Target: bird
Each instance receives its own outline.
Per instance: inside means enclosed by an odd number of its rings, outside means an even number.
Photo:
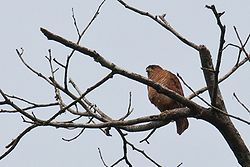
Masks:
[[[182,96],[184,96],[183,90],[180,82],[176,75],[169,71],[165,69],[164,69],[158,65],[149,65],[146,69],[147,74],[148,78],[177,93]],[[185,107],[182,104],[167,96],[163,94],[159,93],[153,88],[149,86],[147,87],[148,91],[148,97],[151,103],[155,105],[162,113],[167,113],[168,110]],[[189,125],[188,120],[187,118],[179,118],[175,120],[176,124],[177,132],[180,135],[187,129]]]

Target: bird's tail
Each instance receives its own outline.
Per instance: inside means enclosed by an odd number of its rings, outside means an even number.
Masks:
[[[177,133],[180,135],[188,128],[189,124],[187,118],[181,118],[177,120],[176,121]]]

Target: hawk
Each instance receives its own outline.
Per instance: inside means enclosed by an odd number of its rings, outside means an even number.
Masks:
[[[162,69],[160,66],[156,65],[149,65],[146,69],[149,80],[150,79],[156,82],[169,89],[174,91],[179,94],[179,95],[184,96],[183,90],[180,82],[176,76],[174,74],[167,70]],[[151,103],[155,105],[161,112],[167,112],[167,110],[184,107],[181,103],[179,103],[173,99],[163,94],[158,93],[155,89],[149,86],[147,87],[148,91],[148,97]],[[180,135],[187,129],[189,124],[187,118],[180,118],[176,120],[177,133]]]

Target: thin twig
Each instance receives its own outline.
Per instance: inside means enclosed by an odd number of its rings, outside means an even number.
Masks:
[[[79,44],[82,38],[86,32],[92,24],[99,14],[101,8],[106,0],[103,0],[99,6],[98,7],[94,15],[88,24],[85,28],[80,34],[79,29],[80,28],[78,28],[76,19],[75,17],[73,7],[72,10],[72,17],[74,21],[74,24],[76,28],[78,35],[78,39],[76,43]],[[75,49],[73,49],[67,58],[65,67],[64,80],[64,86],[66,90],[68,89],[67,82],[68,75],[68,71],[70,60],[74,53],[75,53]]]
[[[239,62],[241,53],[243,51],[246,57],[249,58],[249,55],[245,49],[245,47],[250,37],[250,33],[248,36],[244,44],[243,43],[238,32],[236,27],[235,26],[233,27],[236,34],[237,38],[239,41],[241,46],[239,52],[239,54],[236,64]]]
[[[1,160],[5,157],[11,152],[12,152],[17,145],[21,139],[23,137],[30,131],[38,126],[39,125],[32,125],[27,128],[13,140],[12,141],[11,143],[6,146],[6,147],[8,150],[0,156],[0,160]]]
[[[66,68],[65,65],[64,65],[57,60],[55,59],[57,58],[53,58],[53,61],[57,64],[63,68]]]
[[[214,106],[213,106],[206,101],[206,100],[201,97],[197,95],[196,95],[197,97],[203,101],[203,102],[216,111],[222,114],[230,117],[240,121],[249,125],[250,125],[250,122],[246,120],[236,116],[229,114],[226,112]],[[186,86],[195,94],[194,90],[185,82],[179,74],[176,75],[182,80],[182,81],[185,85]]]
[[[195,94],[195,91],[191,88],[192,87],[188,85],[181,76],[177,73],[178,78],[182,81],[182,82],[189,90]],[[210,106],[212,105],[208,103],[210,102],[208,102],[203,98],[198,95],[198,94],[194,95],[197,97],[207,105]]]
[[[133,93],[129,92],[129,102],[127,112],[125,115],[126,116],[124,116],[118,120],[125,120],[130,114],[131,116],[132,111],[133,113],[134,108],[131,108],[132,104],[132,94]]]
[[[46,56],[46,57],[49,63],[50,68],[51,76],[54,82],[56,80],[55,78],[55,74],[57,70],[54,70],[53,64],[52,61],[52,53],[50,48],[48,51],[48,54],[50,55]],[[55,98],[57,102],[58,101],[60,109],[60,111],[63,107],[63,102],[59,89],[55,86],[57,85],[53,84],[55,94]]]
[[[35,104],[35,105],[22,108],[20,108],[24,111],[27,111],[33,109],[43,108],[55,106],[58,106],[58,102],[53,102],[55,103],[41,104]],[[0,110],[1,113],[5,112],[10,113],[15,113],[19,111],[15,110],[2,110],[4,109]]]
[[[28,113],[23,110],[9,99],[1,89],[0,88],[0,93],[4,99],[5,104],[9,105],[18,112],[24,116],[35,122],[38,121],[40,121]]]
[[[231,70],[218,80],[218,83],[220,83],[227,79],[229,77],[235,72],[236,72],[238,68],[245,64],[249,59],[250,58],[244,58],[244,59],[239,62],[240,63],[235,64],[233,68]],[[187,97],[189,99],[191,99],[204,92],[209,89],[207,88],[209,87],[204,87],[196,91]]]
[[[244,102],[243,104],[236,95],[236,93],[233,93],[233,95],[240,105],[249,113],[250,113],[250,111],[246,106],[245,104],[244,106]]]
[[[27,64],[23,58],[24,49],[22,47],[21,49],[21,53],[17,48],[16,51],[18,55],[18,56],[24,65],[33,73],[42,78],[52,85],[53,85],[51,81],[46,77],[42,73],[38,72]]]
[[[111,72],[98,82],[94,85],[88,88],[81,96],[85,96],[89,93],[103,84],[114,76],[114,72],[113,71]]]
[[[76,96],[68,90],[67,90],[55,81],[52,82],[56,85],[56,87],[59,89],[69,96],[69,97],[73,99],[74,101],[67,105],[64,105],[64,108],[61,110],[67,110],[74,105],[76,105],[78,102],[86,111],[86,113],[77,113],[79,112],[69,111],[73,114],[79,115],[86,116],[94,117],[101,121],[105,121],[110,120],[103,116],[100,116],[94,112],[91,111],[91,108],[94,106],[90,106],[83,101],[81,100],[84,98],[85,94],[83,94],[79,97]],[[46,121],[49,122],[55,118],[53,117],[57,117],[57,114],[60,114],[60,112],[65,112],[63,111],[58,111],[57,113],[48,120]],[[50,79],[54,80],[51,78],[50,78]],[[101,111],[100,112],[101,114]]]
[[[5,94],[8,98],[15,99],[21,101],[30,105],[31,105],[31,106],[23,108],[22,110],[28,110],[36,108],[45,107],[55,106],[58,105],[58,102],[54,102],[45,104],[40,104],[33,102],[30,101],[23,98],[18,97],[13,95],[9,95]],[[11,111],[9,112],[13,112],[15,111]]]
[[[151,14],[148,12],[140,10],[129,5],[122,0],[118,0],[118,2],[119,2],[126,8],[134,12],[139,14],[150,18],[155,21],[169,31],[176,37],[181,41],[189,46],[194,49],[198,51],[199,50],[199,46],[183,37],[182,35],[177,32],[174,28],[172,28],[170,24],[164,19],[165,15],[164,13],[162,16],[155,16]]]
[[[82,93],[78,86],[76,84],[71,77],[70,79],[69,77],[69,82],[77,92],[79,96],[80,95],[82,94]]]
[[[82,136],[80,135],[84,132],[85,128],[81,129],[81,130],[77,135],[72,138],[68,139],[64,138],[62,138],[62,140],[68,142],[72,141],[76,139],[80,136]]]
[[[179,167],[183,164],[181,161],[181,163],[176,166]]]
[[[8,98],[15,99],[19,100],[20,101],[24,102],[30,105],[36,106],[37,104],[28,100],[27,100],[23,98],[18,97],[13,95],[9,95],[5,94]]]
[[[154,164],[159,167],[163,167],[159,164],[149,156],[145,153],[146,152],[137,148],[132,144],[129,142],[127,143],[133,148],[131,149],[135,150],[140,153],[146,158]]]
[[[73,102],[68,105],[69,106],[64,107],[61,109],[49,119],[48,118],[48,122],[51,122],[53,120],[59,115],[63,112],[65,111],[72,106],[77,104],[79,102],[89,93],[95,89],[100,86],[104,83],[109,79],[113,77],[113,72],[110,73],[94,85],[89,88],[78,98]],[[55,85],[57,85],[56,87],[59,88],[59,85],[57,84],[56,83],[54,79],[52,78],[49,79],[53,79],[52,80]],[[67,92],[68,92],[68,90],[61,88],[60,89]],[[108,117],[106,114],[105,117]]]
[[[125,157],[123,157],[119,159],[114,163],[109,167],[114,167],[121,162],[124,158]]]
[[[102,111],[101,113],[100,110],[88,100],[87,100],[85,96],[89,93],[95,89],[100,86],[107,81],[107,80],[112,78],[114,74],[112,73],[114,72],[111,72],[95,84],[89,88],[83,93],[82,93],[78,87],[72,79],[69,80],[71,81],[69,81],[76,90],[77,91],[79,95],[81,95],[82,98],[85,103],[86,101],[87,105],[88,105],[100,114],[105,117],[111,119],[111,118],[106,115],[104,115]]]
[[[95,84],[87,89],[81,96],[84,100],[85,101],[86,101],[88,105],[90,105],[91,108],[94,108],[95,111],[101,115],[101,117],[102,117],[108,120],[112,120],[113,119],[106,114],[97,108],[96,105],[94,105],[88,101],[85,97],[86,95],[100,86],[113,77],[114,74],[112,70],[111,72]]]
[[[140,141],[140,143],[144,142],[144,141],[148,144],[150,144],[148,140],[153,134],[157,129],[156,128],[152,130],[145,138]]]
[[[128,150],[127,145],[128,143],[125,137],[125,136],[120,129],[116,128],[117,131],[122,139],[123,143],[123,158],[126,163],[129,167],[132,167],[132,165],[129,160],[127,156],[127,148]]]
[[[105,162],[102,155],[101,150],[98,146],[98,152],[102,162],[105,167],[109,167],[108,166]]]
[[[79,37],[80,39],[81,37],[81,36],[77,23],[74,12],[74,10],[72,7],[72,16],[75,28]]]

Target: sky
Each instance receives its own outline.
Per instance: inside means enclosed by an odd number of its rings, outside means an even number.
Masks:
[[[3,2],[0,7],[1,27],[0,35],[1,51],[0,72],[1,80],[0,87],[5,93],[18,96],[36,102],[45,103],[54,101],[54,89],[43,80],[32,73],[22,64],[17,55],[15,49],[24,48],[23,57],[31,66],[45,75],[50,76],[49,65],[45,57],[48,53],[48,49],[52,49],[52,56],[60,62],[65,62],[67,56],[71,50],[57,43],[48,41],[39,30],[41,26],[72,41],[78,40],[72,17],[72,7],[80,30],[84,29],[94,14],[101,1],[97,0],[47,1],[33,1],[29,0],[21,1],[8,0]],[[97,18],[85,34],[80,44],[81,45],[95,50],[107,59],[128,70],[146,76],[145,68],[150,64],[158,64],[174,73],[179,73],[186,82],[195,90],[204,86],[205,82],[203,77],[198,53],[182,43],[169,32],[153,21],[126,9],[116,1],[107,0],[103,6]],[[35,167],[50,166],[103,166],[98,151],[99,147],[105,161],[109,166],[122,157],[122,142],[116,131],[111,130],[112,137],[107,137],[99,130],[87,130],[77,139],[67,143],[61,138],[71,138],[78,134],[80,130],[73,130],[57,129],[49,127],[39,127],[27,134],[20,142],[13,152],[0,162],[0,167],[17,166]],[[235,25],[244,41],[249,33],[250,1],[246,0],[238,1],[202,1],[195,0],[184,2],[179,0],[173,1],[139,1],[126,0],[128,4],[156,15],[166,14],[166,20],[182,35],[197,44],[204,44],[209,48],[215,63],[220,33],[215,19],[211,11],[205,8],[205,5],[215,5],[218,11],[226,11],[221,20],[227,26],[226,43],[239,44],[233,29]],[[183,162],[182,167],[199,166],[223,166],[232,167],[239,166],[235,157],[220,133],[211,125],[201,120],[189,118],[190,126],[188,130],[180,136],[176,134],[175,124],[171,123],[157,130],[149,140],[150,144],[138,143],[150,132],[129,133],[126,138],[137,147],[143,150],[156,161],[164,166],[176,166]],[[129,97],[129,92],[132,92],[132,106],[134,110],[130,118],[160,113],[148,100],[146,86],[121,76],[116,76],[87,96],[87,98],[108,114],[115,118],[123,116],[127,112]],[[219,85],[229,113],[249,120],[249,115],[237,102],[232,94],[235,92],[240,99],[249,107],[249,64],[246,64],[227,80]],[[104,77],[109,71],[101,66],[85,55],[76,53],[71,61],[69,75],[83,91]],[[0,114],[0,154],[6,151],[5,146],[23,130],[27,127],[18,114]],[[238,50],[229,47],[223,54],[220,76],[228,72],[236,62]],[[128,156],[134,166],[154,166],[148,160],[130,148]],[[234,119],[233,121],[246,144],[250,144],[249,126]],[[55,108],[34,111],[39,117],[46,118],[56,112]],[[59,69],[56,76],[60,83],[63,79],[63,70]],[[191,92],[184,86],[184,94],[188,96]],[[198,99],[193,100],[204,106]],[[69,98],[65,97],[65,102],[70,102]],[[63,118],[70,118],[66,113]],[[207,98],[206,92],[202,97]],[[122,162],[119,166],[125,166]]]

